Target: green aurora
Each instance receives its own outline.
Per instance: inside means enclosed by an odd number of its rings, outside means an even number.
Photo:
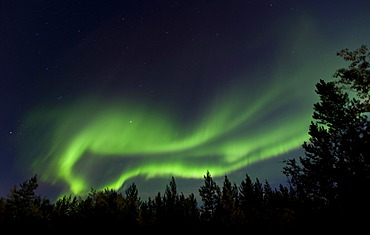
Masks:
[[[34,172],[41,172],[41,180],[52,183],[63,182],[69,186],[65,193],[86,194],[92,185],[101,188],[110,188],[118,190],[126,180],[139,175],[149,178],[171,176],[189,178],[202,178],[207,169],[215,176],[219,176],[239,169],[253,163],[285,153],[297,148],[308,138],[307,127],[310,120],[310,112],[303,112],[299,108],[293,112],[286,108],[296,99],[300,100],[307,93],[292,93],[292,87],[275,84],[270,85],[261,96],[251,90],[247,92],[238,91],[237,87],[231,90],[226,95],[215,98],[212,104],[206,105],[204,114],[194,117],[190,124],[181,123],[173,114],[161,106],[153,106],[123,98],[107,99],[100,97],[88,97],[62,108],[38,110],[33,113],[26,123],[34,134],[43,138],[39,146],[31,141],[37,159],[33,158],[31,165]],[[308,102],[299,104],[306,108]],[[276,111],[286,110],[282,115]]]
[[[196,113],[179,114],[174,107],[165,103],[154,103],[128,95],[109,96],[96,94],[81,95],[81,100],[55,106],[44,105],[34,109],[25,119],[22,128],[28,130],[33,135],[24,141],[23,155],[28,157],[21,164],[39,175],[40,179],[53,185],[64,185],[61,195],[68,194],[86,195],[92,187],[98,189],[109,188],[119,190],[127,180],[139,176],[148,179],[159,177],[174,177],[202,179],[207,169],[215,177],[225,175],[257,162],[272,158],[299,148],[308,137],[307,133],[312,113],[312,106],[315,101],[314,84],[321,78],[330,78],[338,64],[333,58],[319,57],[310,51],[310,47],[303,46],[309,41],[314,45],[326,45],[318,41],[315,29],[308,21],[298,33],[286,36],[293,39],[290,48],[300,48],[300,53],[278,57],[268,78],[260,78],[263,65],[252,74],[241,71],[233,84],[225,85],[222,90],[211,92],[213,96],[201,101]],[[287,41],[282,40],[280,49],[273,53],[283,55],[286,51]],[[259,81],[254,84],[249,81]]]

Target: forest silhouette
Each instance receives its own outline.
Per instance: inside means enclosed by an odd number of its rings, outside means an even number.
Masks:
[[[0,225],[3,229],[20,230],[39,229],[36,231],[98,231],[98,229],[117,231],[123,230],[152,232],[157,231],[181,232],[190,231],[213,231],[222,232],[243,231],[274,232],[278,231],[295,232],[322,231],[360,231],[367,228],[370,208],[370,153],[369,149],[370,129],[370,76],[369,63],[370,53],[365,45],[353,51],[344,48],[337,54],[349,63],[348,67],[338,69],[333,75],[334,81],[327,82],[320,80],[315,86],[320,101],[314,105],[313,120],[309,128],[310,139],[302,145],[306,155],[285,161],[285,165],[282,170],[287,177],[287,184],[272,188],[267,180],[262,182],[257,178],[253,181],[247,173],[239,185],[232,183],[226,175],[222,185],[218,185],[212,177],[211,172],[205,172],[203,185],[197,190],[202,202],[197,201],[194,192],[188,195],[178,192],[175,177],[171,178],[163,193],[159,192],[152,198],[145,200],[140,199],[138,187],[133,182],[123,193],[108,188],[100,191],[92,189],[86,197],[67,195],[52,202],[48,199],[36,194],[38,180],[36,175],[11,189],[8,196],[0,198]]]

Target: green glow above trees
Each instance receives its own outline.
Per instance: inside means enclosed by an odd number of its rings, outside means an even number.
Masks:
[[[43,139],[39,145],[31,145],[37,152],[33,153],[32,167],[35,172],[41,172],[41,179],[52,183],[63,182],[69,186],[65,193],[85,194],[93,184],[103,188],[119,189],[126,180],[136,176],[143,176],[148,178],[172,176],[190,178],[202,178],[207,169],[215,176],[219,176],[261,160],[270,158],[297,148],[307,139],[306,127],[310,117],[307,113],[289,112],[289,115],[273,116],[275,111],[284,107],[288,101],[285,97],[285,88],[272,85],[261,98],[250,99],[243,103],[239,99],[245,99],[245,95],[232,93],[218,97],[200,117],[192,117],[191,125],[184,125],[177,121],[176,117],[162,108],[135,102],[126,102],[121,99],[85,98],[73,104],[56,109],[46,109],[33,112],[27,122],[32,131]]]
[[[265,68],[257,68],[254,73],[240,71],[239,75],[232,78],[235,82],[231,85],[225,85],[222,90],[207,92],[205,98],[200,103],[196,112],[187,112],[186,117],[173,106],[123,94],[113,98],[97,95],[87,95],[77,101],[52,107],[35,108],[25,120],[23,126],[33,135],[25,140],[23,164],[39,175],[42,181],[67,186],[62,193],[87,194],[91,187],[100,189],[105,188],[119,189],[127,180],[139,176],[146,178],[165,177],[169,176],[202,179],[207,170],[217,177],[240,169],[256,162],[275,157],[301,147],[302,143],[309,138],[307,133],[312,113],[312,106],[315,101],[314,85],[320,77],[326,78],[331,76],[337,65],[336,61],[323,57],[318,58],[309,47],[303,46],[306,39],[297,34],[295,40],[285,40],[291,48],[301,48],[298,53],[277,58],[269,73],[260,72]],[[284,55],[284,48],[288,46],[284,44],[278,53]],[[311,35],[315,35],[315,27],[309,28]],[[314,36],[309,42],[319,45]],[[268,74],[266,78],[260,76]]]

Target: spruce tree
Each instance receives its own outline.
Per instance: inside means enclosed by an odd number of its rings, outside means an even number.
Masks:
[[[125,192],[126,195],[125,200],[125,207],[124,205],[125,211],[125,221],[126,223],[131,225],[139,222],[140,220],[140,213],[141,200],[139,196],[138,195],[138,189],[135,183],[132,183],[127,189]]]
[[[223,225],[228,226],[229,226],[238,222],[239,213],[238,200],[238,192],[237,187],[234,183],[234,186],[230,181],[226,175],[223,183],[222,192],[222,194],[220,200],[220,202],[216,212],[218,218]]]
[[[202,199],[203,203],[201,207],[202,217],[205,222],[210,222],[213,218],[215,214],[216,207],[218,206],[221,192],[219,187],[213,179],[209,171],[208,170],[206,174],[204,177],[204,185],[199,188],[199,193]]]
[[[252,207],[253,209],[254,201],[253,203],[254,187],[252,181],[248,174],[246,174],[246,178],[240,183],[239,188],[239,204],[245,218],[245,222],[248,222],[252,216],[253,212]]]

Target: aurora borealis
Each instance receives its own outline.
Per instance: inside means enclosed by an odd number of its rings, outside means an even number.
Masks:
[[[362,44],[369,44],[370,33],[368,29],[370,4],[366,1],[217,1],[125,1],[113,3],[92,1],[88,3],[43,1],[33,4],[5,1],[0,9],[2,36],[5,43],[1,46],[3,113],[1,121],[2,140],[1,149],[1,194],[26,177],[37,174],[45,192],[57,196],[68,194],[86,195],[92,187],[97,189],[110,188],[120,190],[133,180],[145,195],[151,195],[163,189],[163,178],[166,182],[171,176],[189,182],[195,188],[208,169],[215,178],[230,174],[232,181],[239,182],[248,170],[254,169],[251,177],[267,178],[277,184],[285,179],[280,172],[282,159],[300,156],[302,143],[308,139],[308,127],[311,120],[312,108],[317,99],[314,89],[319,79],[330,79],[332,75],[343,63],[335,54],[342,48],[356,48]],[[139,187],[150,181],[151,188]],[[265,164],[265,171],[257,169]]]
[[[240,106],[232,107],[237,100],[226,100],[221,104],[213,105],[215,110],[211,110],[200,118],[198,123],[192,120],[192,125],[186,128],[167,115],[158,108],[148,107],[144,104],[107,101],[103,98],[83,100],[69,107],[46,111],[37,115],[29,126],[36,125],[35,133],[43,133],[37,129],[41,122],[43,131],[47,127],[43,144],[50,147],[37,154],[44,157],[32,162],[35,172],[44,171],[44,180],[63,180],[70,185],[70,191],[75,194],[85,193],[89,188],[94,171],[100,172],[99,176],[103,179],[100,187],[108,187],[118,190],[127,179],[139,175],[147,177],[153,177],[173,175],[177,177],[194,178],[201,178],[205,170],[211,170],[216,177],[260,160],[276,156],[296,148],[308,137],[304,125],[308,120],[309,115],[292,115],[291,120],[284,117],[276,118],[268,123],[259,123],[259,120],[266,118],[275,110],[286,104],[283,92],[266,91],[272,94],[266,94],[263,98],[246,105],[243,112]],[[273,109],[265,110],[266,105],[271,105]],[[105,172],[112,176],[105,179]],[[106,165],[102,172],[98,169]],[[46,164],[48,170],[43,170]],[[51,137],[50,142],[46,139]]]

